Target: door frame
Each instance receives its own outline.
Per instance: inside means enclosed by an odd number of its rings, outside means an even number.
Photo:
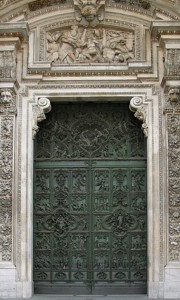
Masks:
[[[77,88],[75,84],[73,88],[61,89],[60,84],[53,87],[42,87],[34,86],[28,87],[28,96],[22,98],[19,104],[19,108],[21,117],[18,124],[19,138],[19,142],[18,146],[21,153],[21,159],[19,159],[18,196],[18,202],[17,204],[20,208],[17,215],[17,232],[21,232],[17,241],[17,255],[20,259],[16,257],[20,262],[17,267],[19,280],[24,281],[23,288],[24,297],[31,297],[34,291],[33,286],[33,163],[34,159],[33,154],[33,136],[38,131],[37,123],[45,118],[45,114],[50,110],[50,101],[57,102],[68,102],[72,97],[77,103],[79,98],[85,102],[89,99],[96,102],[103,98],[103,102],[109,101],[118,102],[129,102],[132,98],[136,97],[136,102],[140,100],[141,104],[135,103],[134,107],[131,106],[131,110],[134,110],[136,117],[144,115],[143,124],[148,131],[147,144],[147,215],[148,222],[147,227],[148,240],[147,244],[148,266],[148,278],[147,282],[148,290],[148,296],[151,298],[163,297],[164,268],[166,256],[166,243],[164,231],[165,218],[163,214],[164,210],[164,206],[160,189],[160,182],[162,185],[162,174],[160,174],[160,161],[162,164],[159,137],[160,134],[159,129],[160,118],[159,107],[159,94],[154,92],[154,86],[125,87],[111,88],[98,88],[98,81],[95,89],[84,86]],[[46,99],[49,101],[47,105]],[[21,223],[18,222],[20,218]]]

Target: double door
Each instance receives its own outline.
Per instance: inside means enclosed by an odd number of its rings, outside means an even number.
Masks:
[[[39,293],[78,294],[120,294],[131,293],[135,294],[146,293],[147,254],[146,231],[146,168],[145,143],[139,124],[128,111],[126,106],[111,104],[98,105],[92,104],[84,105],[56,105],[47,121],[43,123],[38,136],[35,147],[34,198],[34,271],[35,291]]]

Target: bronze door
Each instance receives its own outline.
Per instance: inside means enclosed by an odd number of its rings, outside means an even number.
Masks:
[[[139,123],[129,111],[127,105],[109,103],[105,104],[68,104],[54,105],[51,113],[47,116],[47,120],[42,123],[35,144],[34,208],[34,270],[35,292],[40,293],[75,294],[133,294],[146,293],[147,254],[146,211],[146,144]]]

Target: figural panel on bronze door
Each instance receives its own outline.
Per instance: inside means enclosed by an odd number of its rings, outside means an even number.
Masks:
[[[128,109],[127,104],[104,103],[64,104],[54,105],[46,120],[42,122],[35,143],[34,198],[34,271],[35,291],[41,293],[84,294],[105,294],[146,293],[147,256],[146,211],[146,143],[139,122]]]

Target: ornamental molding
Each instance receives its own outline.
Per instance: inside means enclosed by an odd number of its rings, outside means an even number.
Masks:
[[[130,102],[130,103],[129,107],[132,112],[134,112],[134,116],[138,119],[143,123],[142,125],[142,129],[146,137],[148,136],[148,132],[147,117],[147,108],[143,103],[143,99],[140,97],[133,97]]]
[[[180,33],[180,23],[179,19],[175,21],[170,20],[168,21],[163,20],[159,21],[153,21],[151,27],[151,32],[153,37],[159,39],[163,38],[163,40],[169,38],[171,39],[173,35],[179,35]],[[163,36],[164,35],[166,36]]]
[[[51,108],[51,104],[49,99],[44,97],[37,99],[37,104],[33,105],[33,122],[32,133],[33,139],[34,139],[39,129],[38,123],[46,119],[46,118],[45,114],[49,112],[50,112]]]
[[[27,22],[1,22],[0,25],[0,38],[3,37],[11,38],[13,42],[13,38],[15,37],[18,37],[22,43],[22,41],[27,41],[29,33],[29,28]]]
[[[35,18],[35,23],[38,16],[46,15],[48,13],[58,12],[58,10],[62,12],[63,9],[71,8],[72,10],[74,5],[73,0],[37,0],[33,1],[29,0],[25,1],[11,0],[0,0],[0,14],[2,22],[7,22],[15,20],[19,16],[23,17],[27,20]],[[170,1],[166,0],[166,4],[158,3],[158,1],[146,0],[138,0],[134,1],[130,0],[104,0],[106,3],[106,12],[110,9],[118,9],[129,12],[132,14],[136,13],[140,15],[140,18],[146,15],[150,21],[154,19],[162,18],[170,20],[179,20],[178,8],[179,8],[178,4]],[[97,19],[99,24],[98,15],[96,19]],[[14,5],[16,5],[16,9],[14,9]],[[31,21],[31,26],[33,23]],[[96,1],[92,0],[90,1]]]

